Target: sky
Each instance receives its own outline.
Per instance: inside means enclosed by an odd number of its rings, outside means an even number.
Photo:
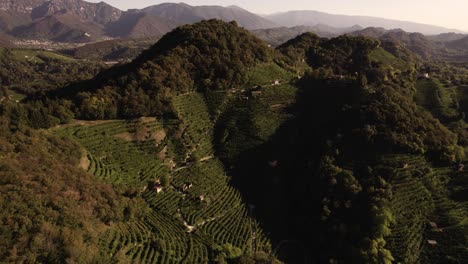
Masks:
[[[86,0],[90,2],[98,2],[102,1],[124,10],[131,8],[140,8],[167,2],[184,2],[191,5],[219,5],[223,6],[236,5],[255,13],[262,14],[268,14],[293,10],[315,10],[335,14],[360,15],[373,16],[436,25],[454,29],[459,29],[468,32],[468,21],[466,17],[468,13],[468,0],[184,0],[173,1],[147,0]]]

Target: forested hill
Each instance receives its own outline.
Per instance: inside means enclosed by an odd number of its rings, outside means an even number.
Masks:
[[[123,117],[128,118],[150,115],[160,114],[168,110],[169,98],[175,95],[197,91],[212,90],[225,90],[245,83],[248,69],[259,63],[271,61],[274,50],[269,48],[266,44],[238,26],[235,22],[227,23],[217,20],[211,20],[180,27],[165,36],[152,47],[144,52],[131,63],[113,68],[100,74],[89,86],[78,86],[78,94],[69,94],[80,111],[76,113],[78,117],[86,119],[95,119]],[[70,93],[67,87],[63,93]],[[98,101],[93,100],[92,97],[97,97]]]
[[[365,37],[342,36],[328,40],[307,32],[274,49],[234,23],[211,20],[176,28],[132,62],[103,71],[95,78],[46,93],[35,94],[18,103],[4,98],[0,101],[0,173],[5,194],[0,221],[0,258],[12,262],[42,262],[221,263],[400,263],[462,263],[468,258],[466,228],[466,152],[468,147],[466,118],[468,70],[458,66],[426,61],[398,43],[381,41]],[[70,205],[80,209],[69,211]],[[31,208],[19,211],[13,208]]]

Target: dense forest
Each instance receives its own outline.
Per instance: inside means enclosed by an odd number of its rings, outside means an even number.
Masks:
[[[39,62],[18,62],[9,50],[4,50],[2,61],[20,63],[20,68],[38,74],[38,67],[48,67],[43,76],[57,70],[56,79],[47,79],[33,87],[33,79],[18,80],[15,68],[1,68],[0,73],[10,77],[0,104],[0,176],[2,183],[0,257],[7,262],[74,263],[462,263],[468,258],[466,231],[466,173],[468,77],[467,69],[459,64],[430,60],[390,40],[385,41],[359,36],[344,36],[328,39],[307,32],[273,49],[234,22],[210,20],[177,28],[129,63],[102,70],[96,63],[74,61],[63,65],[63,59],[38,57]],[[10,89],[27,97],[17,102],[8,95]]]

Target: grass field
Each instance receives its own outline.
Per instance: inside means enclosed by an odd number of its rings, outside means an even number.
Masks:
[[[50,51],[41,50],[29,49],[10,49],[15,59],[16,59],[20,61],[24,61],[43,62],[43,58],[42,60],[41,57],[60,60],[65,61],[72,61],[76,60],[72,58],[61,54]],[[5,50],[4,48],[0,48],[0,54],[2,54]]]

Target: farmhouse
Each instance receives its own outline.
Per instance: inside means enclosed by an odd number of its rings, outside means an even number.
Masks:
[[[418,75],[418,79],[430,79],[430,77],[429,73],[422,73]]]

